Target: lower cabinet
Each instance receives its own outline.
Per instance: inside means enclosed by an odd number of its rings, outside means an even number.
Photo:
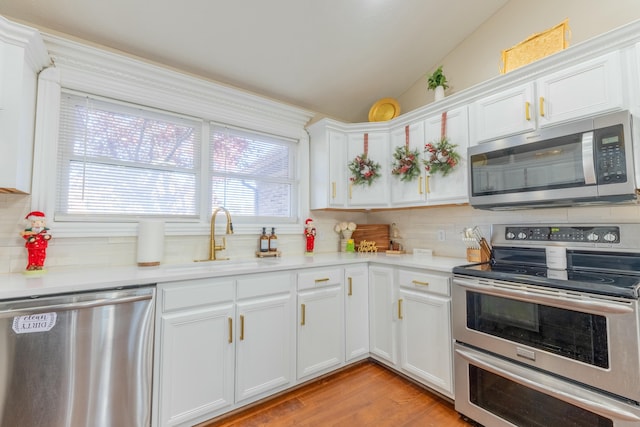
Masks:
[[[158,305],[157,372],[158,384],[157,388],[158,414],[153,426],[190,426],[292,386],[294,382],[295,327],[293,311],[295,276],[291,273],[278,273],[243,276],[231,279],[204,279],[160,285]]]
[[[369,353],[369,310],[368,267],[365,263],[364,265],[345,267],[345,311],[345,361],[350,362],[368,357]]]
[[[372,357],[448,397],[453,398],[452,343],[450,313],[451,309],[450,288],[450,275],[443,273],[383,266],[370,266],[369,273],[370,301],[370,349]]]
[[[451,308],[449,276],[435,273],[431,274],[408,270],[398,270],[399,321],[400,369],[412,377],[445,395],[453,398],[453,366],[452,341],[450,315]]]
[[[312,269],[298,274],[298,322],[297,345],[297,379],[306,380],[329,371],[338,367],[344,363],[344,319],[343,286],[343,268],[333,268],[331,269]]]

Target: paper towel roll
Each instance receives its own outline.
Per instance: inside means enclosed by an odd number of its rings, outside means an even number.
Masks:
[[[138,266],[146,267],[159,265],[163,256],[164,248],[164,222],[157,220],[145,220],[138,223],[138,241],[137,260]]]

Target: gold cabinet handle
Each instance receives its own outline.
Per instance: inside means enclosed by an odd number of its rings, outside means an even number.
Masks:
[[[241,341],[244,340],[244,328],[245,320],[244,315],[240,315],[240,339]]]
[[[352,199],[352,192],[353,184],[349,184],[349,199]]]
[[[348,296],[352,296],[352,279],[350,276],[348,279]]]
[[[416,285],[423,286],[429,286],[429,282],[424,282],[416,280],[412,280],[412,283]]]
[[[315,279],[315,283],[319,283],[326,282],[330,280],[329,278],[321,278],[319,279]]]
[[[233,327],[232,322],[233,322],[232,318],[229,317],[228,320],[228,343],[232,343],[233,341]]]
[[[423,183],[423,178],[421,175],[419,178],[419,186],[418,184],[419,194],[422,195],[423,193],[422,187]]]
[[[402,310],[403,299],[399,299],[398,302],[398,317],[401,321],[403,319],[403,315]]]
[[[428,195],[430,192],[430,187],[429,183],[430,177],[428,174],[425,178],[425,191]]]
[[[529,121],[531,120],[530,113],[530,104],[529,102],[525,102],[525,117],[527,121]]]
[[[336,182],[332,182],[332,198],[335,199],[336,197]]]
[[[540,116],[543,117],[545,116],[545,112],[544,108],[545,102],[544,97],[540,97],[539,100],[539,106]]]
[[[305,304],[301,304],[301,325],[304,326],[306,321],[306,308]]]

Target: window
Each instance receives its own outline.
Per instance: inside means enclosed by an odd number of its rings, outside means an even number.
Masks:
[[[297,184],[295,167],[296,141],[217,124],[208,124],[209,147],[202,146],[204,120],[179,115],[71,91],[63,91],[61,99],[58,156],[57,191],[55,221],[93,221],[116,222],[137,220],[141,216],[163,217],[168,221],[196,220],[209,215],[214,206],[225,206],[234,216],[234,221],[253,222],[267,219],[273,222],[292,223],[296,221],[296,202]],[[208,167],[201,173],[201,156],[208,152]],[[209,202],[203,209],[200,199],[202,185]]]
[[[284,139],[217,125],[213,125],[210,134],[211,200],[213,206],[225,206],[237,217],[268,219],[281,222],[295,220],[293,209],[296,190],[296,179],[294,165],[296,148],[294,142]]]

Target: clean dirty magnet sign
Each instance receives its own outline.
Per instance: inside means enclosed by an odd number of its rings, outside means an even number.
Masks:
[[[13,331],[17,334],[21,334],[50,331],[56,323],[57,315],[54,311],[50,313],[45,313],[21,316],[14,317],[12,327]]]

